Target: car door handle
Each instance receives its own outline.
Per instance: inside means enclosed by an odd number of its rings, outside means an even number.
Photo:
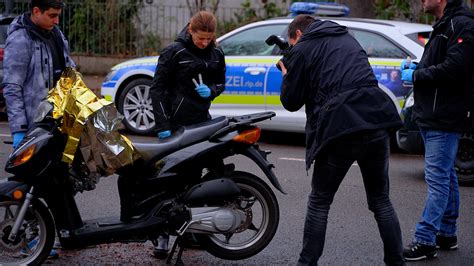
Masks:
[[[262,74],[266,72],[266,68],[264,67],[248,67],[243,71],[247,74],[253,75],[257,75]]]

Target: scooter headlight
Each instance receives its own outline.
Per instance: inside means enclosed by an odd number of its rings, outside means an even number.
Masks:
[[[32,144],[32,145],[28,147],[23,151],[17,155],[13,158],[12,163],[13,166],[17,166],[22,164],[30,160],[32,157],[34,153],[36,148],[36,144]]]

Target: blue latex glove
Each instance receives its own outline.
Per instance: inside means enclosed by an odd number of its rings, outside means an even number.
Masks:
[[[417,66],[417,64],[412,62],[411,61],[409,65],[406,59],[404,59],[404,61],[403,59],[401,63],[400,70],[401,72],[406,69],[408,69],[415,70]]]
[[[20,143],[23,139],[25,135],[25,132],[17,132],[12,134],[13,142],[13,149],[15,149]]]
[[[202,98],[207,98],[211,95],[211,91],[209,87],[208,86],[204,84],[200,84],[200,85],[195,88],[195,89]]]
[[[169,130],[165,130],[167,131],[163,131],[158,133],[158,137],[159,139],[163,139],[168,137],[171,136],[171,131]]]
[[[401,76],[401,80],[406,82],[413,83],[413,74],[415,70],[411,69],[406,69],[402,71]]]

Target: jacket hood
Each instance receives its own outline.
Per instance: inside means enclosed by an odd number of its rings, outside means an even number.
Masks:
[[[24,19],[25,14],[18,16],[12,21],[12,22],[8,28],[8,35],[9,35],[18,30],[26,28],[26,27],[24,24]]]
[[[330,35],[340,35],[344,34],[348,32],[346,27],[338,24],[334,22],[330,21],[315,20],[315,22],[311,23],[308,27],[304,32],[302,36],[300,41],[303,41]]]
[[[8,28],[8,36],[12,33],[21,29],[26,29],[28,33],[32,37],[43,39],[48,37],[48,34],[55,33],[59,29],[55,26],[52,31],[47,31],[40,28],[33,23],[30,18],[31,14],[32,13],[25,13],[15,18]]]
[[[465,5],[463,0],[448,0],[448,2],[445,8],[443,17],[440,20],[440,22],[451,18],[454,16],[466,16],[472,19],[474,19],[474,12],[473,12]]]
[[[192,42],[191,37],[188,31],[189,23],[181,30],[181,31],[178,35],[177,39],[174,41],[179,42],[186,44],[190,41]]]

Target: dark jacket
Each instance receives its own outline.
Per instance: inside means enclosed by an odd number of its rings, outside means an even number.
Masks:
[[[463,7],[463,1],[457,0],[448,2],[443,16],[433,27],[433,31],[429,40],[425,47],[424,53],[414,73],[414,93],[415,101],[413,114],[415,120],[419,126],[427,128],[458,132],[474,129],[474,99],[473,95],[474,91],[474,14],[467,7]]]
[[[306,30],[298,42],[292,49],[285,61],[288,72],[283,78],[281,90],[281,101],[286,110],[296,111],[305,105],[307,118],[306,129],[306,163],[308,169],[322,148],[332,140],[344,135],[363,130],[388,128],[401,126],[401,121],[396,108],[390,98],[380,89],[365,52],[358,43],[348,32],[346,28],[333,22],[316,20]]]
[[[26,131],[34,125],[33,121],[38,105],[47,95],[48,90],[52,88],[58,76],[56,72],[60,72],[65,67],[75,67],[75,64],[70,57],[69,45],[65,37],[58,27],[54,27],[52,31],[46,32],[40,29],[31,22],[30,18],[30,13],[26,13],[17,17],[10,25],[8,31],[8,37],[5,44],[4,73],[3,85],[4,89],[4,95],[7,105],[9,126],[11,133]],[[51,49],[52,44],[56,46],[56,50]]]
[[[211,101],[223,91],[225,87],[225,73],[226,69],[223,51],[212,43],[206,49],[200,49],[194,45],[191,36],[188,32],[188,27],[185,27],[175,42],[165,48],[160,55],[154,78],[150,90],[157,130],[162,131],[205,121],[210,119],[209,110]],[[204,99],[196,92],[195,85],[192,80],[193,78],[199,83],[198,74],[202,75],[203,81],[211,90],[211,97]]]

